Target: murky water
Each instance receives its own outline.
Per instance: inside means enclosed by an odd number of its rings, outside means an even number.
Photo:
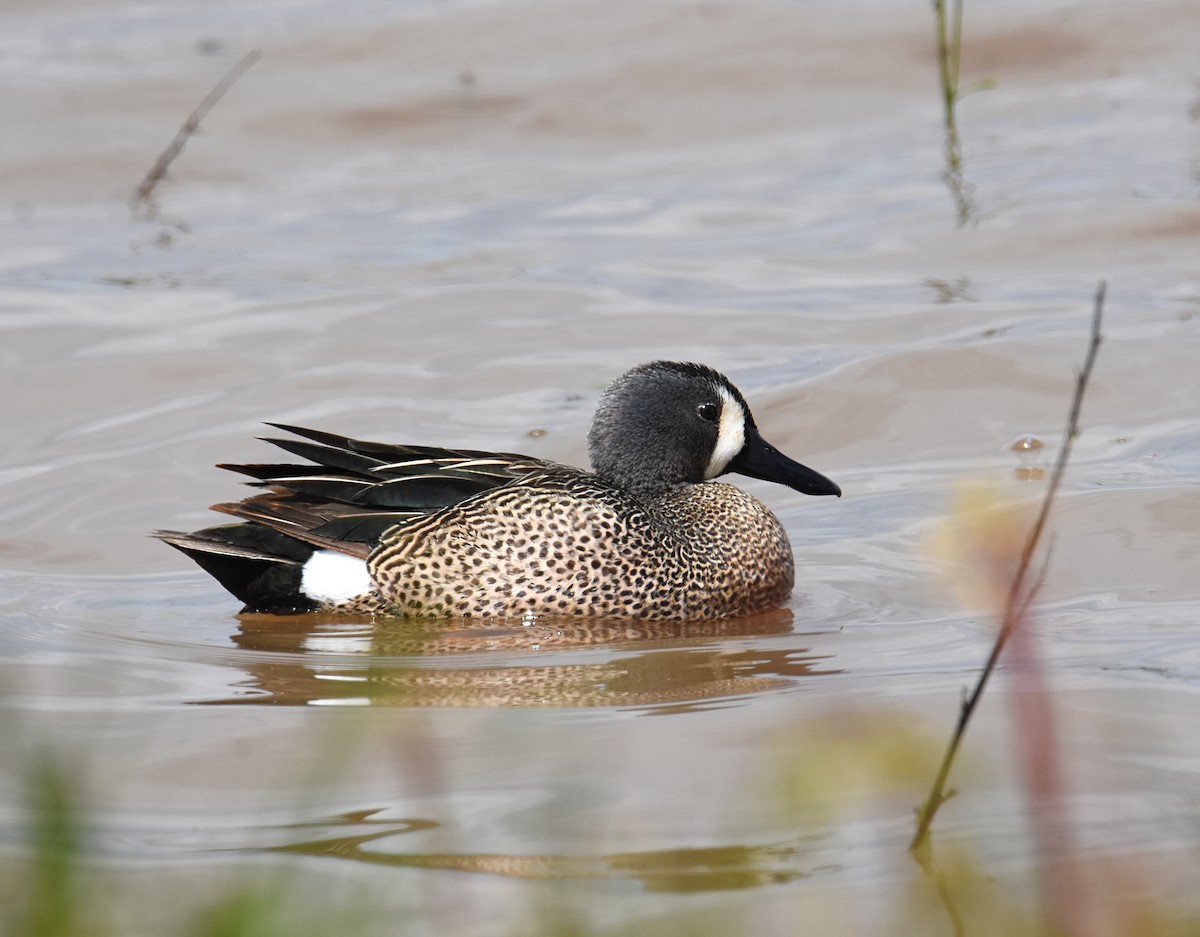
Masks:
[[[1098,279],[1109,281],[1105,342],[1055,521],[1052,566],[1039,603],[1040,644],[1054,690],[1077,847],[1093,859],[1134,864],[1125,885],[1195,915],[1200,769],[1200,99],[1191,2],[968,4],[962,83],[993,82],[959,103],[965,226],[948,187],[929,9],[888,0],[778,4],[327,3],[16,3],[0,15],[0,391],[4,399],[0,491],[0,864],[19,869],[27,856],[20,786],[35,752],[49,748],[71,759],[96,834],[90,848],[145,933],[249,873],[286,870],[294,887],[404,915],[407,933],[511,934],[548,902],[570,901],[593,926],[628,932],[666,915],[700,915],[720,932],[789,933],[800,915],[822,933],[863,932],[894,920],[911,822],[959,703],[993,636],[988,615],[962,611],[925,545],[960,482],[984,478],[1033,500],[1056,453]],[[732,375],[773,444],[839,481],[847,497],[817,500],[746,479],[787,524],[798,557],[798,589],[788,609],[751,620],[660,629],[617,623],[581,631],[569,622],[461,627],[342,620],[243,618],[219,587],[145,532],[208,524],[205,504],[235,496],[237,479],[210,466],[263,458],[261,420],[293,422],[369,438],[513,451],[582,464],[587,423],[600,388],[629,365],[657,357],[702,360]],[[1012,760],[1002,681],[967,740],[958,796],[939,817],[938,834],[971,844],[1018,893],[1039,874]],[[258,46],[264,55],[213,110],[156,192],[157,214],[132,213],[128,197],[189,111],[241,55]],[[836,759],[830,739],[872,752],[881,733],[906,741],[920,781]],[[1046,448],[1011,451],[1026,436]]]

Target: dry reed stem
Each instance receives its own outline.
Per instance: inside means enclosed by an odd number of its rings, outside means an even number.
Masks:
[[[1074,442],[1078,434],[1078,424],[1082,403],[1102,339],[1101,330],[1106,284],[1102,281],[1098,286],[1094,299],[1090,339],[1084,363],[1077,377],[1063,441],[1038,514],[1026,538],[1017,568],[1010,585],[998,633],[988,658],[975,686],[962,704],[958,721],[943,757],[928,798],[918,811],[918,825],[909,847],[923,865],[927,864],[930,828],[939,808],[953,793],[946,793],[946,782],[966,729],[1006,645],[1023,620],[1030,603],[1040,587],[1045,575],[1044,565],[1032,587],[1026,588],[1033,557],[1043,536],[1049,514],[1061,484]]]
[[[201,122],[208,113],[242,75],[261,58],[261,50],[255,49],[248,53],[228,71],[189,115],[172,140],[159,156],[135,191],[131,202],[135,213],[141,210],[146,217],[153,217],[157,212],[152,197],[154,189],[165,176],[170,166],[179,155],[190,138],[197,130]]]

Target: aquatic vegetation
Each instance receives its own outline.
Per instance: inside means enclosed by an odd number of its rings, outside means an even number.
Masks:
[[[960,717],[938,771],[929,797],[919,812],[919,823],[909,848],[915,852],[926,848],[933,818],[946,799],[945,785],[964,733],[1009,640],[1018,635],[1046,570],[1042,569],[1031,584],[1033,558],[1038,550],[1077,435],[1082,403],[1101,342],[1101,327],[1106,286],[1102,281],[1095,296],[1090,339],[1085,360],[1078,376],[1060,451],[1044,495],[1040,509],[1026,534],[1022,537],[1018,514],[976,490],[961,499],[954,521],[954,529],[948,532],[949,552],[968,554],[977,574],[974,587],[986,603],[1002,611],[994,646],[973,690],[963,702]],[[1031,651],[1026,650],[1028,667],[1035,664]]]
[[[959,85],[962,39],[963,0],[954,0],[953,8],[948,15],[946,0],[933,0],[939,80],[943,109],[943,124],[945,136],[945,166],[942,176],[955,202],[957,221],[960,228],[976,218],[976,211],[971,186],[964,180],[962,152],[957,120],[957,105],[960,98]]]
[[[44,752],[31,760],[27,769],[28,834],[31,856],[19,888],[20,899],[6,902],[9,911],[3,932],[38,937],[67,937],[71,935],[102,934],[107,929],[99,925],[88,897],[80,860],[86,849],[87,834],[79,806],[74,775],[54,754]]]

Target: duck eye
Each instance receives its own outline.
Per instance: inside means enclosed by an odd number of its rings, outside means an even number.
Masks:
[[[719,408],[715,403],[707,402],[700,404],[697,408],[697,413],[702,419],[708,422],[716,422],[719,415]]]

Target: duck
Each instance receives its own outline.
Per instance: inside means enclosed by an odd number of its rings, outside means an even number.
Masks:
[[[217,465],[250,478],[260,494],[210,507],[238,521],[191,532],[160,530],[151,534],[187,555],[242,603],[242,613],[299,614],[314,612],[454,619],[547,616],[683,621],[734,618],[782,606],[794,590],[795,560],[786,530],[764,503],[736,486],[715,480],[729,472],[780,484],[809,496],[842,496],[838,484],[778,451],[762,437],[744,396],[726,376],[704,364],[660,360],[636,366],[613,381],[601,396],[587,437],[591,471],[525,455],[366,441],[282,423],[266,424],[289,435],[262,439],[304,462]]]

